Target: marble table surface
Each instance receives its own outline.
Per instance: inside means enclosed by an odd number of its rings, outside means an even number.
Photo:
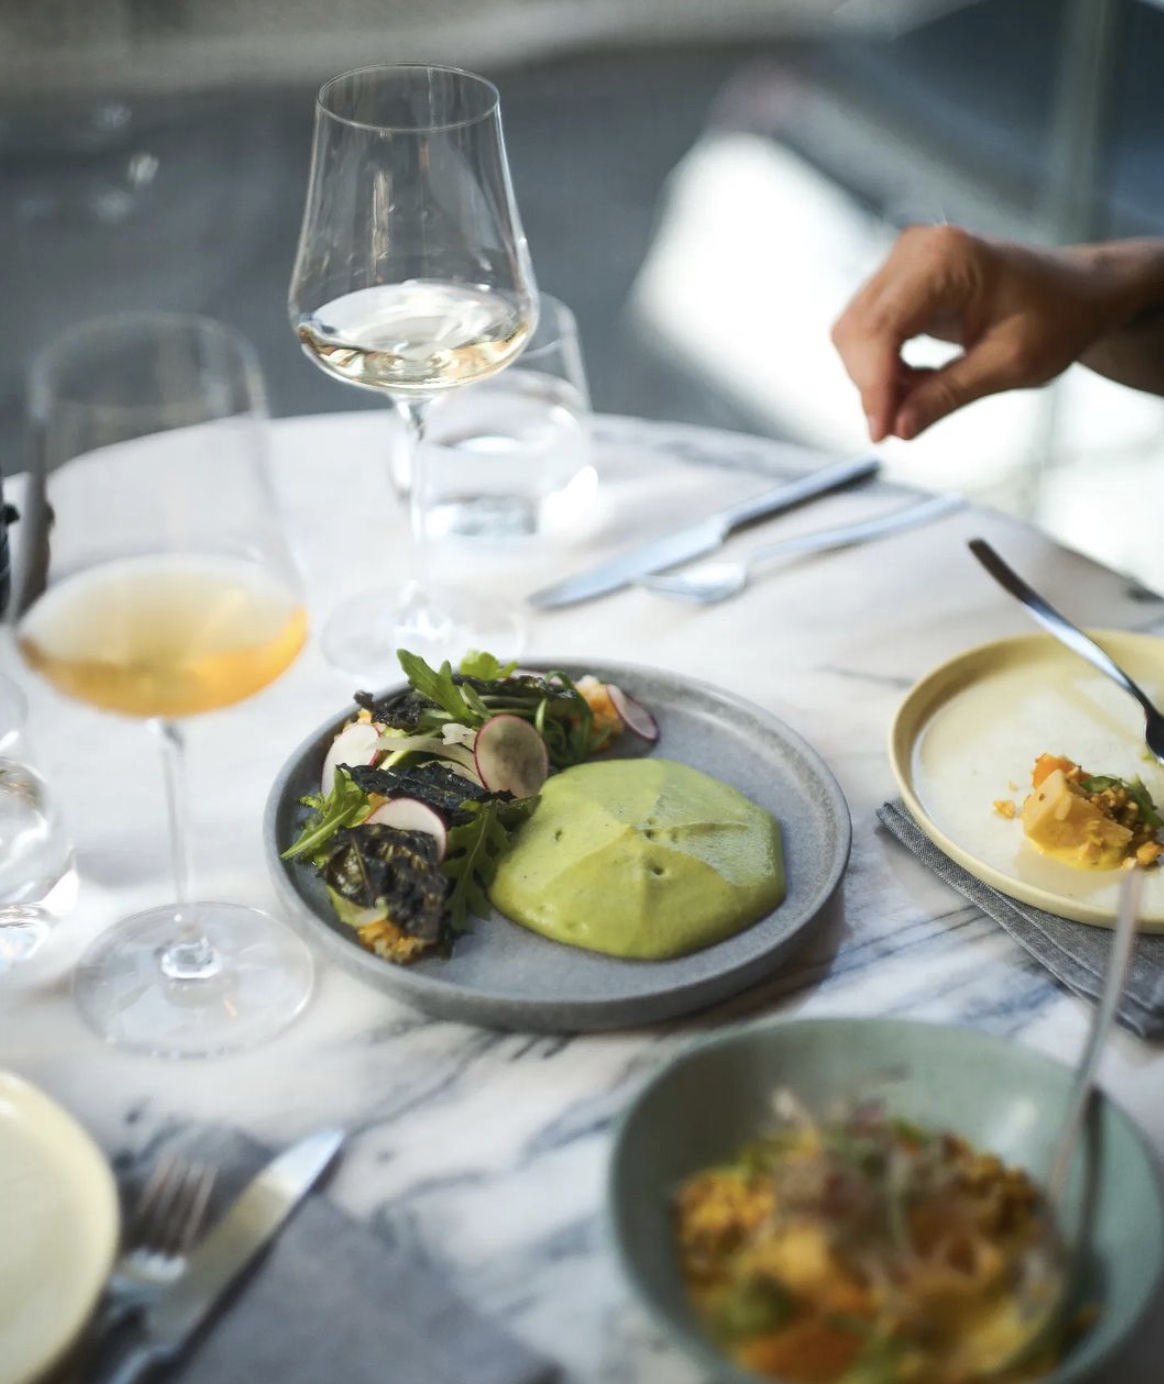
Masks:
[[[885,748],[891,717],[910,684],[940,661],[982,641],[1030,630],[1022,611],[987,578],[964,547],[967,537],[986,536],[1047,596],[1082,624],[1152,631],[1164,627],[1162,600],[1011,518],[971,506],[925,529],[772,569],[729,604],[697,610],[633,588],[577,608],[530,615],[530,655],[636,662],[713,682],[777,715],[816,748],[834,772],[852,809],[853,853],[844,884],[804,946],[769,982],[710,1011],[664,1025],[581,1036],[495,1032],[427,1018],[322,961],[310,1008],[273,1043],[241,1056],[176,1065],[107,1048],[84,1028],[67,992],[70,963],[102,926],[170,896],[161,774],[153,743],[140,726],[64,702],[21,670],[8,644],[0,661],[28,690],[38,759],[62,804],[79,853],[81,896],[23,982],[0,986],[0,1066],[24,1075],[73,1111],[112,1158],[145,1152],[159,1134],[185,1122],[225,1121],[278,1144],[327,1121],[347,1125],[351,1143],[331,1193],[353,1213],[389,1227],[481,1310],[559,1363],[567,1381],[616,1384],[695,1380],[696,1372],[665,1346],[622,1282],[604,1224],[603,1191],[612,1122],[640,1083],[678,1047],[731,1022],[778,1016],[890,1014],[961,1023],[1072,1059],[1087,1028],[1087,1006],[1062,990],[997,926],[927,873],[876,825],[875,810],[894,790]],[[571,533],[508,544],[446,545],[445,573],[521,595],[601,554],[821,462],[772,441],[603,417],[596,428],[599,498]],[[315,640],[283,679],[249,702],[189,723],[197,892],[275,908],[259,829],[267,789],[290,750],[349,699],[354,680],[326,666]],[[384,475],[388,417],[368,412],[282,421],[272,426],[274,475],[318,624],[341,597],[371,584],[399,582],[409,561],[404,523]],[[1122,1030],[1109,1042],[1100,1079],[1164,1155],[1164,1055]],[[733,548],[902,504],[901,490],[881,482],[825,500],[732,540]],[[1158,1378],[1164,1323],[1146,1329],[1106,1378],[1132,1384]]]

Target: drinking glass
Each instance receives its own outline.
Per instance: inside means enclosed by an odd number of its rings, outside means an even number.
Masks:
[[[66,834],[55,801],[43,778],[34,767],[27,726],[28,708],[23,692],[14,681],[0,674],[0,978],[37,952],[60,917],[72,907],[78,890],[73,847]]]
[[[427,529],[429,536],[505,540],[569,531],[583,520],[595,496],[598,478],[592,455],[589,389],[574,314],[564,302],[542,293],[538,325],[517,363],[496,375],[433,401],[424,443]]]
[[[537,323],[538,296],[507,168],[497,89],[482,77],[452,68],[427,66],[372,66],[340,75],[322,86],[316,104],[313,152],[304,217],[289,295],[289,314],[304,350],[315,363],[342,382],[382,392],[398,411],[408,443],[394,480],[409,496],[413,577],[400,594],[376,590],[357,595],[334,611],[322,635],[324,655],[340,667],[366,675],[398,671],[394,651],[403,646],[437,661],[483,647],[506,657],[521,645],[521,622],[515,606],[496,597],[439,586],[429,569],[424,516],[423,437],[427,408],[434,396],[499,372],[518,356]]]
[[[285,671],[305,642],[306,620],[299,580],[278,522],[265,464],[265,395],[251,347],[227,327],[200,317],[146,313],[100,319],[78,328],[42,353],[33,364],[31,399],[36,451],[23,509],[13,608],[18,649],[28,665],[68,697],[144,721],[162,747],[176,902],[137,914],[99,935],[73,972],[74,997],[87,1022],[109,1042],[166,1056],[200,1056],[251,1046],[281,1029],[302,1008],[312,990],[313,964],[307,946],[290,928],[257,910],[226,903],[193,902],[190,895],[182,717],[222,708],[256,693]]]

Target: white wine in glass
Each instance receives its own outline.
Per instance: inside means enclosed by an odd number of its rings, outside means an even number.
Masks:
[[[48,348],[34,361],[31,389],[37,463],[29,478],[14,606],[17,646],[27,664],[65,695],[99,708],[144,720],[163,749],[175,882],[175,903],[143,912],[103,932],[77,964],[73,996],[90,1025],[110,1043],[166,1056],[205,1056],[251,1046],[281,1030],[305,1005],[314,981],[311,954],[294,930],[256,909],[190,898],[182,718],[226,707],[262,690],[294,661],[306,638],[306,616],[299,580],[279,525],[265,466],[265,405],[258,365],[248,344],[223,325],[200,317],[149,313],[118,316],[86,324]]]
[[[413,577],[401,593],[378,590],[357,595],[334,612],[323,633],[323,652],[336,665],[364,675],[399,673],[394,651],[404,646],[431,659],[456,659],[470,648],[488,648],[503,656],[519,651],[522,619],[513,605],[487,594],[444,588],[432,579],[426,549],[426,488],[421,445],[427,405],[435,395],[494,374],[515,361],[537,324],[538,295],[507,167],[497,89],[483,78],[457,69],[425,66],[374,66],[343,74],[324,85],[317,100],[313,154],[304,218],[289,296],[290,319],[308,357],[340,381],[380,392],[397,408],[407,439],[405,475],[393,479],[409,495]]]

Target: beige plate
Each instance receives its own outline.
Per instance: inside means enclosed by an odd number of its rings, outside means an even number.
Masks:
[[[112,1172],[94,1141],[74,1119],[39,1090],[12,1074],[0,1072],[0,1384],[24,1384],[42,1377],[71,1347],[94,1309],[112,1267],[119,1234],[118,1200]]]
[[[955,861],[1002,893],[1062,917],[1102,926],[1113,925],[1121,871],[1083,871],[1042,856],[1024,837],[1019,820],[1009,820],[993,809],[996,800],[1011,800],[1019,807],[1030,788],[1033,763],[1042,751],[1067,756],[1094,774],[1143,779],[1157,804],[1164,805],[1164,770],[1145,749],[1143,713],[1131,698],[1089,664],[1044,634],[1007,639],[974,648],[939,666],[913,687],[900,707],[890,732],[890,762],[905,801],[920,829]],[[1164,705],[1164,638],[1100,630],[1092,635],[1153,699]],[[1145,931],[1164,932],[1164,868],[1155,868],[1145,880],[1143,925]]]

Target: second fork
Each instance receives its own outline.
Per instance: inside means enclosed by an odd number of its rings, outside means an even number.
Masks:
[[[98,1316],[97,1331],[110,1330],[148,1301],[152,1293],[172,1282],[184,1270],[185,1257],[202,1228],[217,1172],[213,1165],[191,1161],[169,1154],[158,1163],[141,1191],[126,1231],[125,1247],[111,1274],[104,1306]]]

